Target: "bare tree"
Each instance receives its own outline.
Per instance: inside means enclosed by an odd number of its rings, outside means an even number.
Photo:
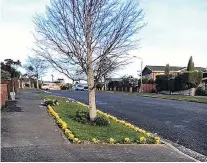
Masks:
[[[137,47],[138,38],[136,35],[141,28],[145,25],[142,21],[144,17],[143,11],[140,7],[139,2],[134,0],[86,0],[51,0],[50,6],[47,6],[45,15],[37,15],[34,20],[36,28],[36,35],[35,33],[36,45],[35,52],[40,56],[47,60],[55,69],[64,74],[69,78],[72,78],[76,72],[84,73],[87,77],[89,92],[89,112],[91,121],[93,121],[96,116],[95,87],[97,81],[113,67],[119,67],[124,65],[131,61],[128,52]],[[103,63],[107,60],[107,65]],[[96,77],[94,82],[94,76]]]
[[[36,84],[38,90],[39,88],[39,83],[38,81],[41,76],[45,74],[47,69],[47,65],[44,61],[37,57],[31,57],[29,56],[26,62],[26,66],[25,64],[24,66],[27,71],[27,76],[31,77],[35,77],[36,79]]]

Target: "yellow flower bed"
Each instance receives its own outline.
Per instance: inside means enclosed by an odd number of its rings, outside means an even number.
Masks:
[[[123,120],[119,120],[119,119],[109,114],[103,112],[99,110],[97,110],[97,113],[113,120],[135,131],[143,134],[145,136],[140,137],[140,138],[137,142],[142,144],[146,143],[146,138],[144,137],[149,137],[153,138],[155,144],[159,144],[160,142],[160,138],[158,137],[153,137],[151,133],[147,133],[146,131],[135,126]],[[72,132],[69,128],[66,122],[63,121],[49,104],[48,106],[48,112],[55,118],[56,122],[61,128],[64,132],[67,138],[75,143],[79,143],[81,142],[78,138],[74,136]],[[116,141],[112,138],[111,138],[107,141],[111,144],[114,144]],[[95,138],[93,138],[90,142],[97,143],[100,141]],[[129,143],[132,141],[128,138],[125,138],[124,141],[124,143]],[[79,102],[76,102],[79,104],[83,106],[87,106],[86,105]]]
[[[72,133],[72,132],[69,128],[66,122],[62,120],[50,105],[48,105],[47,108],[48,108],[48,112],[53,116],[56,121],[56,122],[61,128],[64,132],[67,138],[75,143],[80,143],[79,139],[75,137]]]
[[[109,114],[103,112],[99,110],[97,110],[97,114],[98,113],[106,117],[107,118],[109,118],[116,121],[116,122],[121,124],[131,129],[140,133],[141,133],[147,137],[155,138],[154,139],[154,143],[159,144],[160,142],[160,138],[158,137],[151,136],[153,135],[150,133],[148,133],[144,130],[134,126],[134,125],[131,124],[122,120],[120,120],[113,116]],[[146,138],[145,137],[141,137],[139,141],[138,139],[138,142],[143,143],[145,143],[146,142]],[[124,142],[129,143],[130,143],[130,139],[129,141],[128,138],[125,138]]]

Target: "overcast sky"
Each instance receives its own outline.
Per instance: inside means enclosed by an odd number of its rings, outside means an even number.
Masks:
[[[144,65],[165,65],[168,63],[173,66],[186,66],[189,58],[192,55],[196,66],[207,67],[207,0],[141,0],[141,6],[145,12],[145,21],[149,24],[140,31],[141,44],[139,49],[133,52],[132,55],[136,55],[144,59]],[[36,12],[39,13],[43,13],[46,4],[49,4],[49,0],[0,0],[1,13],[0,14],[0,62],[7,58],[18,59],[24,63],[27,56],[32,54],[33,38],[31,32],[33,29],[33,25],[32,18]],[[137,77],[137,70],[140,70],[140,62],[137,58],[133,64],[129,65],[123,70],[116,73],[116,76],[121,76],[127,74]],[[51,72],[48,72],[46,77],[42,78],[46,80],[51,80]],[[56,73],[55,72],[55,78],[64,77]]]

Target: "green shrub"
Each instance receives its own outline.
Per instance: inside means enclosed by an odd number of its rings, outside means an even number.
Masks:
[[[89,116],[89,112],[87,111],[85,111],[77,110],[75,116],[74,120],[78,121],[76,122],[84,123],[84,124],[88,122],[89,122],[90,118]]]
[[[94,123],[99,126],[108,126],[110,123],[110,121],[104,117],[100,116],[98,116],[94,119]]]
[[[168,91],[172,92],[177,91],[184,90],[192,88],[196,88],[201,83],[202,77],[203,76],[202,72],[198,72],[194,71],[195,72],[187,72],[180,74],[179,74],[175,77],[168,75],[158,75],[156,79],[156,85],[158,92],[163,91]]]
[[[45,100],[44,103],[46,106],[49,105],[53,106],[58,104],[58,101],[56,100],[52,100],[48,99],[50,100]]]
[[[96,89],[102,89],[102,88],[104,85],[105,84],[99,83],[96,84]]]
[[[204,92],[206,91],[201,88],[203,87],[198,87],[195,93],[196,96],[207,96],[206,92]]]
[[[7,71],[1,70],[1,81],[7,80],[11,79],[11,74]]]

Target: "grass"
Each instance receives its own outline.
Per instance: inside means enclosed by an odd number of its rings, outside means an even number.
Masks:
[[[144,136],[146,139],[147,143],[153,143],[153,139],[152,137],[148,137],[145,135],[127,127],[121,124],[116,122],[115,120],[109,119],[110,121],[110,125],[108,126],[96,126],[88,124],[83,124],[78,122],[73,119],[77,110],[85,110],[89,108],[80,105],[80,104],[73,102],[66,102],[67,99],[53,96],[43,95],[39,96],[45,99],[47,98],[52,99],[56,99],[58,100],[60,105],[53,106],[54,109],[56,113],[58,113],[59,117],[67,123],[70,129],[75,136],[76,137],[83,141],[90,141],[94,138],[102,142],[106,142],[107,141],[111,138],[115,139],[118,143],[122,143],[125,138],[129,138],[132,142],[135,142]],[[97,115],[101,116],[100,114]]]
[[[175,95],[161,95],[156,97],[159,97],[157,98],[166,99],[175,100],[182,101],[195,102],[199,103],[203,103],[207,104],[207,97],[203,97],[189,96]]]
[[[157,98],[164,99],[175,100],[182,101],[195,102],[199,103],[203,103],[207,104],[207,97],[203,96],[204,97],[192,96],[176,95],[165,95],[161,94],[149,93],[136,93],[124,92],[120,92],[116,91],[118,92],[108,91],[103,91],[102,92],[111,93],[115,93],[113,94],[119,93],[129,95],[133,95],[145,97]],[[102,91],[97,91],[100,93],[102,93],[100,92]]]

